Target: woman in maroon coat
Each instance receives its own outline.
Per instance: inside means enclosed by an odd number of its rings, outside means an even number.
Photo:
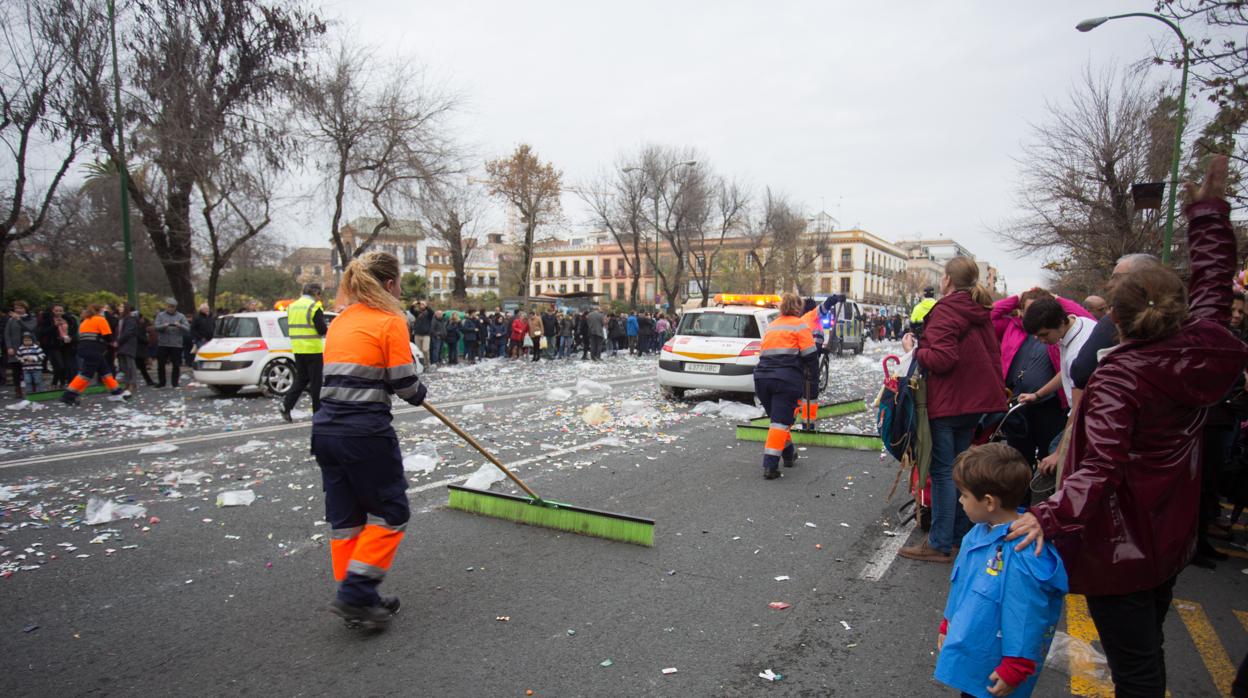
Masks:
[[[956,257],[946,264],[942,287],[942,296],[926,317],[922,344],[915,350],[915,356],[927,374],[928,412],[932,443],[930,474],[932,497],[932,521],[928,539],[918,545],[902,548],[898,555],[914,560],[949,563],[953,560],[952,552],[970,528],[970,523],[958,500],[958,493],[952,479],[953,464],[958,455],[969,448],[977,424],[984,414],[1005,411],[1007,399],[1001,369],[1000,348],[991,319],[992,297],[978,282],[978,265],[968,257]],[[903,338],[903,350],[910,351],[916,344],[912,334]]]
[[[1166,682],[1161,630],[1177,576],[1194,554],[1200,492],[1201,435],[1208,407],[1222,400],[1248,362],[1248,348],[1227,329],[1237,254],[1225,194],[1227,159],[1216,157],[1200,191],[1187,184],[1191,275],[1187,299],[1179,276],[1156,262],[1115,277],[1110,286],[1111,316],[1123,341],[1101,360],[1090,380],[1072,425],[1072,438],[1064,469],[1068,474],[1053,497],[1036,505],[1013,524],[1010,538],[1024,537],[1018,549],[1053,538],[1066,564],[1072,593],[1086,594],[1089,610],[1103,643],[1118,695],[1163,697]]]

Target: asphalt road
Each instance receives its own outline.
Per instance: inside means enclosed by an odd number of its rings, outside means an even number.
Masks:
[[[656,519],[656,546],[643,548],[476,517],[444,508],[446,480],[461,480],[484,463],[418,409],[395,418],[404,444],[435,443],[442,462],[432,472],[411,474],[413,519],[384,589],[403,597],[404,609],[384,634],[351,631],[323,610],[333,591],[317,470],[307,451],[307,424],[280,424],[268,397],[233,397],[224,408],[201,387],[144,396],[120,415],[100,402],[76,418],[55,410],[4,415],[0,443],[10,450],[0,460],[0,569],[12,573],[0,581],[0,691],[5,695],[330,695],[563,696],[950,695],[930,678],[949,568],[893,558],[905,536],[891,516],[902,497],[884,501],[896,469],[872,453],[809,448],[780,481],[761,480],[760,445],[735,440],[731,420],[691,414],[698,397],[674,406],[657,400],[648,362],[621,359],[607,364],[463,369],[432,376],[430,398],[488,443],[544,497]],[[1173,696],[1211,696],[1248,649],[1247,552],[1232,548],[1240,557],[1212,572],[1190,569],[1181,576],[1176,596],[1185,605],[1167,621],[1168,656]],[[91,495],[143,504],[146,517],[90,527],[78,522]],[[869,363],[848,360],[834,398],[859,397],[876,380]],[[26,449],[6,437],[55,429],[66,418],[88,423],[85,443],[43,437]],[[548,400],[553,387],[574,388],[579,378],[609,384],[610,394]],[[1048,669],[1036,696],[1072,696],[1071,678]],[[250,488],[258,497],[251,506],[217,508],[217,492]],[[585,425],[580,411],[601,401],[616,418],[602,426]],[[138,414],[157,437],[107,427]],[[168,454],[138,454],[154,437],[179,446]],[[1103,686],[1078,678],[1073,695],[1105,695]],[[756,676],[768,668],[785,677],[776,683]],[[1076,613],[1067,630],[1084,633]],[[169,412],[166,425],[148,419]]]

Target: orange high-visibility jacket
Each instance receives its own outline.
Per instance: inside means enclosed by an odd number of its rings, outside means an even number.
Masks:
[[[410,347],[406,322],[403,316],[356,303],[344,310],[329,326],[323,353],[324,377],[321,393],[321,408],[313,417],[313,435],[369,436],[394,434],[391,424],[391,394],[415,403],[420,386]]]
[[[817,361],[817,352],[812,334],[808,325],[802,318],[782,315],[775,319],[768,327],[761,344],[760,359],[754,375],[801,381],[806,371],[814,368],[813,364]]]
[[[98,315],[85,319],[80,323],[78,336],[80,347],[85,348],[93,344],[98,343],[94,348],[104,345],[112,334],[111,328],[104,317]]]

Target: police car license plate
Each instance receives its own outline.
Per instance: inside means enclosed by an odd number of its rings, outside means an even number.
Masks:
[[[685,371],[690,372],[712,374],[720,374],[720,364],[694,363],[685,363]]]
[[[222,364],[221,362],[217,361],[205,361],[201,363],[201,368],[207,370],[220,369]]]

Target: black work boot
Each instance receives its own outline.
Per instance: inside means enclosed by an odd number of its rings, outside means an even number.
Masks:
[[[356,606],[348,604],[336,598],[328,607],[328,611],[343,619],[350,628],[361,628],[371,630],[385,628],[394,613],[381,605],[373,606]]]
[[[778,469],[765,469],[764,474],[764,478],[768,480],[773,480],[782,477]]]
[[[782,453],[782,460],[784,467],[791,468],[795,466],[797,459],[797,450],[790,444]]]
[[[391,597],[382,596],[380,598],[379,605],[393,615],[397,614],[400,608],[400,599],[396,596],[389,596]]]

